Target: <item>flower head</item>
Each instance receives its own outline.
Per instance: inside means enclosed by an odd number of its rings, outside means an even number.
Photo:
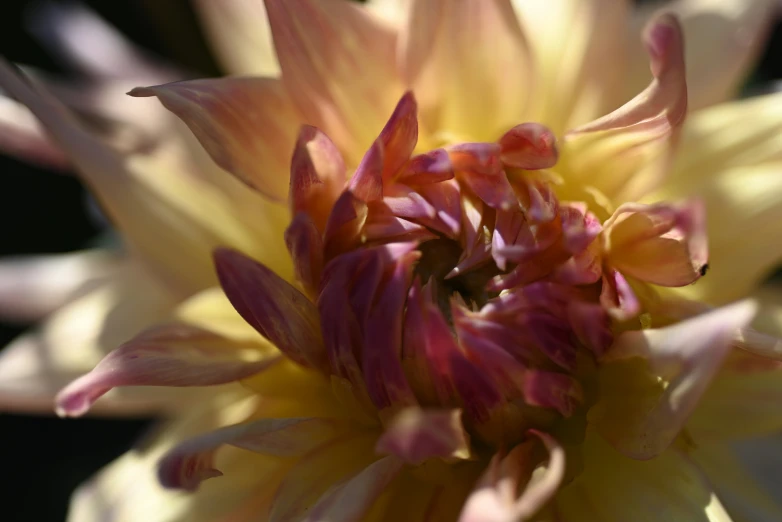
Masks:
[[[653,18],[644,35],[653,77],[647,88],[607,114],[569,129],[578,111],[551,110],[550,94],[536,86],[522,89],[535,70],[547,83],[552,64],[535,65],[528,40],[508,1],[411,2],[409,21],[401,33],[356,5],[334,0],[326,2],[268,0],[265,4],[283,78],[202,80],[135,89],[134,96],[154,96],[184,120],[216,163],[270,200],[288,201],[289,223],[281,234],[293,263],[293,279],[256,259],[240,245],[228,241],[212,255],[222,292],[202,293],[179,309],[178,321],[149,330],[124,344],[60,393],[56,406],[62,415],[80,415],[112,387],[132,385],[207,386],[241,381],[253,395],[223,395],[207,403],[202,412],[228,411],[220,429],[179,436],[159,453],[158,476],[164,487],[190,490],[223,517],[272,520],[444,520],[505,522],[541,518],[625,520],[637,516],[681,520],[717,519],[725,510],[688,455],[714,422],[708,411],[709,386],[732,372],[776,370],[777,341],[748,328],[758,306],[747,300],[717,308],[688,299],[673,289],[691,285],[708,273],[707,204],[695,198],[661,199],[690,141],[683,128],[688,103],[683,36],[678,18],[669,14]],[[605,104],[588,96],[592,72],[579,70],[570,84],[574,106],[596,108]],[[271,176],[283,150],[289,159],[289,177]],[[183,517],[208,516],[190,509]]]

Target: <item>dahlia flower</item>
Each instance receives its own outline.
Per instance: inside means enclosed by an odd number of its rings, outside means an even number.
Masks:
[[[199,225],[182,236],[161,229],[170,281],[185,275],[215,239],[201,232],[220,222],[223,244],[212,253],[220,287],[200,293],[177,308],[175,320],[139,333],[58,394],[60,415],[82,415],[110,389],[122,386],[202,387],[241,382],[246,392],[224,389],[193,405],[148,445],[113,465],[74,498],[73,520],[454,520],[463,521],[570,520],[728,520],[761,515],[778,520],[781,511],[761,489],[753,489],[725,442],[775,432],[782,424],[778,411],[779,309],[742,299],[780,259],[780,246],[767,240],[780,213],[776,142],[782,98],[772,95],[702,111],[687,120],[688,85],[681,23],[671,12],[652,17],[643,34],[652,76],[649,86],[622,104],[608,94],[622,62],[604,60],[627,18],[621,2],[562,2],[556,17],[538,12],[527,2],[484,1],[383,3],[366,8],[343,1],[266,0],[266,9],[281,76],[191,81],[133,89],[132,96],[154,96],[185,122],[215,163],[261,194],[259,216],[231,227],[218,207],[191,207]],[[167,208],[139,193],[129,164],[84,131],[51,99],[27,85],[4,66],[1,79],[9,92],[28,105],[84,172],[115,192],[115,220],[129,226]],[[289,219],[272,242],[249,232],[270,208]],[[732,80],[702,82],[705,75],[690,82],[719,97],[729,90]],[[161,486],[191,493],[171,494],[147,480],[154,466]],[[134,240],[154,253],[157,242],[138,232]],[[292,265],[281,262],[283,240]],[[741,61],[752,45],[742,38]],[[772,3],[745,11],[766,13]],[[196,192],[184,182],[176,190]]]

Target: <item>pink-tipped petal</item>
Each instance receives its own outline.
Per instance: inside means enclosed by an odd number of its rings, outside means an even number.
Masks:
[[[417,104],[412,92],[408,91],[402,96],[390,118],[377,139],[382,143],[384,152],[383,169],[383,180],[390,180],[409,159],[417,143],[418,136]]]
[[[510,167],[532,170],[554,167],[558,158],[558,153],[556,145],[556,137],[551,130],[538,123],[525,123],[516,126],[504,134],[498,141],[501,149],[501,158],[503,163]]]
[[[280,350],[297,363],[306,366],[322,369],[326,367],[326,356],[321,337],[317,308],[309,299],[269,269],[241,253],[228,249],[222,248],[215,251],[214,258],[219,280],[228,299],[240,315],[254,328],[277,346]]]
[[[605,270],[602,280],[602,287],[600,297],[600,303],[609,314],[615,319],[621,321],[632,318],[640,312],[641,308],[641,304],[634,292],[625,278],[620,272],[612,269]]]
[[[288,190],[288,166],[300,119],[278,80],[261,78],[222,78],[188,81],[134,89],[128,94],[141,97],[157,96],[161,103],[184,121],[215,162],[221,167],[270,198],[281,201],[285,200]]]
[[[364,156],[355,173],[349,182],[348,186],[351,193],[360,200],[364,202],[369,202],[378,200],[383,197],[383,181],[384,159],[385,153],[382,141],[379,139],[374,142]]]
[[[158,477],[163,487],[195,491],[203,480],[223,475],[214,466],[215,455],[221,446],[230,445],[262,454],[287,457],[303,455],[329,440],[344,434],[352,428],[348,421],[326,418],[278,418],[276,419],[262,419],[242,424],[225,427],[183,442],[168,452],[158,464]]]
[[[307,120],[325,132],[346,152],[349,163],[356,164],[361,154],[378,134],[403,92],[395,68],[396,35],[392,30],[375,18],[362,5],[344,0],[264,0],[273,39],[282,74],[282,80],[295,104]]]
[[[528,520],[553,498],[565,476],[565,451],[552,436],[530,429],[529,433],[536,437],[543,445],[548,453],[548,462],[543,473],[533,477],[533,473],[545,458],[540,455],[540,449],[534,441],[530,440],[518,445],[503,458],[498,454],[494,456],[487,471],[480,480],[464,505],[458,522],[504,522]]]
[[[290,204],[292,215],[303,212],[308,214],[319,231],[323,232],[330,210],[342,191],[346,177],[346,168],[340,152],[329,138],[319,130],[305,124],[301,129],[295,146],[291,163],[290,188]]]
[[[608,263],[625,274],[640,280],[664,286],[683,286],[694,282],[706,273],[708,255],[704,206],[698,201],[690,201],[680,205],[660,204],[655,205],[627,204],[620,207],[606,223],[604,234],[606,239],[605,256]]]
[[[695,317],[665,328],[625,332],[618,336],[614,344],[602,358],[603,369],[601,401],[590,412],[590,419],[605,438],[622,453],[634,459],[650,459],[664,451],[678,435],[717,371],[731,347],[731,342],[739,329],[745,327],[755,314],[757,306],[749,301],[743,301]],[[647,373],[633,373],[629,370],[640,371],[637,366],[627,366],[636,358],[648,361]],[[658,379],[662,379],[667,385],[662,386]]]
[[[400,174],[397,180],[398,182],[410,185],[424,185],[437,183],[448,180],[453,178],[454,174],[453,169],[448,152],[444,149],[440,148],[412,157]]]
[[[431,458],[449,459],[454,458],[464,459],[470,457],[469,435],[465,432],[461,419],[461,412],[457,410],[424,410],[417,408],[408,408],[398,413],[392,420],[378,440],[376,447],[377,453],[394,455],[406,463],[417,465]]]
[[[314,223],[306,213],[299,213],[294,218],[285,232],[285,242],[294,264],[294,270],[296,278],[303,286],[310,296],[316,295],[319,286],[321,273],[323,266],[323,240]]]
[[[207,386],[227,383],[243,379],[263,370],[278,360],[279,356],[267,351],[258,350],[258,344],[243,344],[205,330],[182,324],[175,324],[152,328],[124,344],[109,354],[89,373],[76,380],[62,390],[55,399],[57,413],[61,416],[80,416],[87,412],[95,401],[113,388],[121,386]]]
[[[368,214],[368,208],[366,203],[352,194],[350,190],[346,190],[338,198],[328,218],[324,234],[324,263],[359,244],[361,239],[361,232],[366,222]]]

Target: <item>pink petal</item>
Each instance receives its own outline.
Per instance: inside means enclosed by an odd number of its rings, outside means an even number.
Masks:
[[[273,199],[285,200],[288,190],[288,166],[300,119],[278,80],[259,78],[222,78],[179,82],[158,86],[133,89],[129,94],[133,96],[157,96],[163,105],[182,119],[217,164],[263,194]]]
[[[269,269],[240,253],[226,248],[215,250],[214,259],[219,280],[228,299],[240,315],[261,334],[273,343],[292,360],[302,365],[322,369],[326,367],[326,356],[321,337],[317,307],[301,293]]]
[[[316,295],[323,267],[323,240],[315,225],[308,214],[298,212],[285,232],[285,239],[286,245],[293,261],[296,279],[301,283],[310,296]]]
[[[324,261],[328,261],[338,255],[358,245],[361,239],[361,233],[368,215],[368,208],[366,203],[352,194],[348,189],[341,194],[336,202],[328,218],[324,234]]]
[[[706,273],[708,256],[704,209],[699,201],[691,201],[680,205],[660,204],[655,205],[627,204],[621,206],[605,224],[604,232],[606,239],[605,257],[608,263],[623,273],[643,281],[666,286],[683,286],[694,282]]]
[[[384,154],[383,179],[387,181],[391,179],[403,165],[407,163],[417,143],[418,137],[417,105],[413,93],[409,91],[402,96],[390,118],[377,139],[382,143]]]
[[[381,459],[373,463],[341,485],[323,495],[311,509],[303,522],[324,522],[328,521],[351,522],[360,522],[395,477],[402,471],[403,463],[392,455]]]
[[[629,319],[637,315],[641,309],[641,305],[636,295],[622,274],[615,270],[609,269],[603,274],[600,302],[606,311],[615,319],[621,321]]]
[[[433,184],[452,179],[454,175],[452,166],[448,152],[444,149],[440,148],[412,157],[400,174],[397,180],[400,183],[411,185],[418,185]]]
[[[603,399],[590,414],[599,431],[614,447],[631,458],[648,459],[657,456],[667,448],[678,435],[728,353],[737,330],[747,325],[755,314],[756,305],[749,301],[743,301],[695,317],[665,328],[625,332],[618,337],[612,347],[603,357],[602,365],[609,365],[615,362],[639,357],[647,360],[652,373],[668,382],[650,409],[647,397],[644,404],[629,404],[632,408],[630,417],[621,405],[612,401],[620,398],[612,395]],[[614,393],[623,393],[614,389]]]
[[[279,360],[278,356],[265,354],[257,350],[257,345],[242,345],[216,334],[183,324],[175,324],[152,328],[124,344],[109,354],[89,373],[74,381],[60,392],[55,400],[57,413],[61,416],[82,416],[96,400],[113,388],[120,386],[207,386],[227,383],[243,379],[259,372]]]
[[[269,419],[265,418],[243,424],[230,426],[187,440],[169,451],[160,461],[158,467],[158,477],[163,487],[195,491],[202,481],[210,478],[222,476],[221,472],[214,468],[214,460],[217,449],[226,444],[262,454],[280,456],[298,456],[306,453],[334,438],[349,432],[353,427],[348,421],[326,418],[289,418]]]
[[[361,5],[343,0],[265,0],[266,7],[275,48],[282,72],[282,80],[296,105],[308,121],[326,132],[347,154],[349,163],[356,164],[360,155],[378,134],[402,93],[395,68],[396,37],[393,31],[377,20]]]
[[[340,152],[327,136],[314,127],[305,125],[301,128],[291,162],[290,191],[289,195],[292,215],[303,212],[308,214],[319,231],[323,231],[329,212],[342,191],[346,178],[346,168]]]
[[[506,166],[530,170],[554,167],[558,158],[558,152],[556,146],[556,136],[546,127],[537,123],[525,123],[516,126],[504,134],[498,141],[501,149],[501,159]]]
[[[501,459],[499,454],[494,456],[487,471],[480,480],[464,505],[458,522],[503,522],[528,520],[554,497],[565,475],[565,451],[552,437],[536,430],[530,430],[529,433],[541,440],[549,454],[548,463],[543,474],[533,480],[532,473],[540,464],[537,445],[531,440],[516,446],[508,455]]]
[[[378,200],[383,197],[383,190],[384,150],[382,142],[379,139],[374,142],[364,156],[355,173],[349,182],[348,186],[351,193],[360,200],[364,202],[369,202]]]
[[[398,413],[385,428],[376,445],[376,451],[381,454],[391,454],[412,465],[417,465],[431,458],[466,458],[470,456],[469,435],[465,432],[461,419],[461,412],[457,410],[424,410],[417,408],[408,408]]]
[[[583,391],[579,382],[569,375],[553,372],[538,370],[526,372],[524,379],[524,394],[525,400],[529,405],[555,409],[564,417],[570,417],[584,400]]]

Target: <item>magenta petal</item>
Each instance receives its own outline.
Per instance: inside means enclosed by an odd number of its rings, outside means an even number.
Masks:
[[[516,126],[504,134],[498,142],[501,149],[501,158],[504,164],[512,167],[530,170],[548,168],[552,167],[557,163],[558,153],[556,146],[556,138],[553,132],[546,127],[537,123],[525,123]]]
[[[345,190],[337,200],[328,218],[324,234],[324,261],[327,261],[357,245],[360,241],[360,235],[368,215],[368,208],[366,203],[352,194],[349,190]]]
[[[349,190],[360,200],[366,202],[376,201],[383,197],[383,179],[382,175],[384,166],[384,152],[382,143],[379,139],[374,142],[364,156],[355,173],[349,182]]]
[[[293,261],[296,278],[304,287],[311,296],[315,295],[319,286],[320,278],[323,265],[323,241],[314,223],[307,213],[299,213],[294,218],[285,232],[285,242]]]
[[[84,414],[97,399],[113,388],[121,386],[204,386],[222,384],[243,379],[261,371],[280,358],[275,355],[265,355],[257,350],[236,346],[235,342],[214,333],[184,324],[173,324],[153,328],[137,336],[110,353],[89,373],[72,382],[59,393],[55,401],[58,416],[79,416]]]
[[[500,158],[500,150],[499,145],[491,143],[463,143],[449,148],[449,154],[454,170],[462,181],[482,200],[490,207],[495,208],[509,209],[518,205],[518,200],[504,172]]]
[[[424,185],[436,183],[451,179],[455,176],[448,152],[443,148],[437,149],[412,157],[407,165],[396,181],[410,185]]]
[[[583,391],[579,383],[571,376],[554,372],[536,370],[527,372],[524,381],[524,395],[527,403],[536,406],[555,409],[565,417],[570,417],[583,400]]]
[[[412,92],[408,91],[402,96],[390,118],[381,132],[378,139],[382,143],[384,154],[383,179],[388,180],[408,161],[417,143],[418,135],[417,104]]]
[[[254,328],[272,342],[283,352],[294,361],[302,365],[322,369],[326,369],[326,356],[321,337],[317,308],[309,299],[269,269],[241,253],[225,248],[215,250],[214,257],[218,277],[227,297],[239,314]]]
[[[461,412],[457,410],[424,410],[417,408],[408,408],[396,415],[379,438],[375,448],[378,453],[395,455],[409,464],[417,465],[431,458],[439,458],[446,459],[456,457],[466,458],[470,455],[469,436],[465,431],[461,421]]]

